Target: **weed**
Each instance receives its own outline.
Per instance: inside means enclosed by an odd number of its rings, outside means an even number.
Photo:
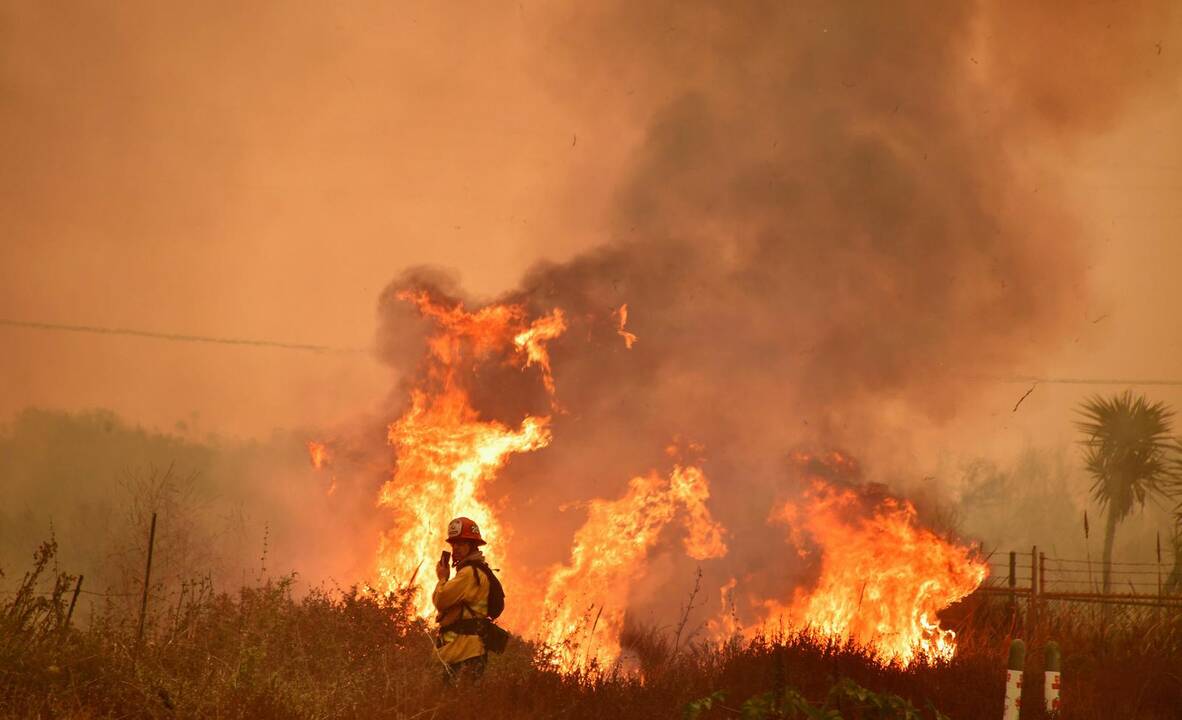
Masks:
[[[951,661],[885,667],[868,649],[794,630],[727,643],[686,642],[687,633],[631,625],[625,643],[638,660],[638,672],[595,667],[568,676],[555,671],[542,648],[524,638],[510,644],[508,653],[493,657],[481,685],[446,691],[426,623],[414,616],[411,594],[381,595],[358,588],[296,592],[295,576],[282,576],[231,592],[217,592],[207,577],[181,583],[169,601],[152,603],[143,643],[135,643],[136,617],[124,604],[109,604],[81,628],[66,626],[65,619],[73,577],[52,571],[56,545],[43,543],[17,590],[0,604],[0,718],[68,717],[91,718],[418,719],[478,713],[489,720],[532,718],[731,718],[776,718],[972,720],[999,717],[1003,693],[1005,653],[1011,636],[1022,631],[1029,646],[1023,718],[1041,717],[1041,648],[1047,639],[1057,639],[1063,651],[1063,720],[1175,719],[1182,704],[1182,684],[1175,670],[1182,660],[1182,615],[1161,611],[1090,613],[1067,607],[1045,607],[1033,624],[1003,603],[976,597],[959,609],[959,651]]]

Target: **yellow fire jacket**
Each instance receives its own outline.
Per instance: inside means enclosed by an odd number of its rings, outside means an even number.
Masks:
[[[437,620],[441,629],[440,639],[442,643],[438,650],[441,659],[449,665],[486,653],[480,637],[473,635],[462,635],[451,632],[442,632],[443,628],[461,619],[487,617],[490,582],[482,574],[478,585],[476,578],[477,570],[468,564],[461,567],[450,580],[438,583],[433,593],[433,602],[438,611]],[[464,603],[473,611],[468,613]]]

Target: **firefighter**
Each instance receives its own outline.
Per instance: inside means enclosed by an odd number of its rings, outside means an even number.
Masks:
[[[451,547],[450,564],[456,568],[455,578],[450,577],[450,568],[445,555],[437,565],[438,583],[431,597],[438,613],[436,619],[440,627],[437,643],[439,659],[448,666],[447,680],[452,683],[463,680],[476,680],[482,675],[486,666],[488,649],[486,643],[490,613],[494,619],[504,608],[504,594],[499,581],[488,566],[480,549],[485,543],[475,522],[465,517],[459,517],[448,523],[447,540]]]

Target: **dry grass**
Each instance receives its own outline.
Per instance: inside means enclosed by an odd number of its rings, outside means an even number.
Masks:
[[[678,718],[697,699],[698,718],[735,718],[746,709],[747,717],[805,717],[784,699],[806,699],[818,718],[936,718],[936,711],[956,720],[1000,717],[1004,657],[1010,637],[1027,623],[1001,603],[981,601],[965,604],[953,620],[961,627],[961,650],[952,662],[885,669],[860,648],[826,642],[801,631],[724,646],[687,643],[646,628],[630,628],[627,644],[644,668],[644,677],[608,672],[572,677],[546,670],[529,644],[515,641],[506,655],[495,657],[481,686],[446,692],[424,625],[408,615],[408,597],[381,598],[353,590],[293,595],[291,578],[281,578],[231,594],[217,593],[197,582],[174,605],[153,614],[143,643],[135,642],[136,620],[121,609],[98,614],[84,631],[63,625],[72,578],[51,572],[54,546],[45,544],[17,594],[0,603],[0,716],[16,718],[505,718]],[[1177,718],[1182,707],[1182,634],[1179,616],[1152,612],[1114,616],[1048,608],[1032,633],[1024,718],[1040,717],[1042,644],[1052,636],[1064,647],[1064,718]],[[823,716],[819,708],[837,685],[840,696]],[[863,695],[857,685],[881,694]]]

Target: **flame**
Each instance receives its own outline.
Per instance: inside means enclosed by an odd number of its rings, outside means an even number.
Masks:
[[[323,470],[331,461],[332,458],[330,448],[324,443],[316,441],[308,441],[306,444],[312,466],[316,470]]]
[[[550,664],[563,672],[588,671],[611,666],[620,656],[619,636],[624,624],[625,604],[630,586],[645,574],[647,551],[655,544],[663,528],[680,516],[688,530],[683,542],[686,554],[695,559],[719,558],[727,553],[723,528],[713,520],[704,502],[710,497],[707,478],[697,466],[675,466],[667,480],[654,472],[631,480],[624,496],[614,500],[590,500],[587,520],[574,537],[569,562],[552,569],[544,599],[545,610],[541,626],[535,629],[548,651]]]
[[[707,631],[714,640],[721,643],[728,643],[742,636],[742,627],[738,619],[738,615],[734,600],[737,583],[737,578],[733,577],[719,587],[719,601],[720,609],[716,617],[707,622]]]
[[[819,551],[820,577],[810,591],[798,591],[791,605],[786,608],[775,601],[764,603],[772,615],[780,614],[838,641],[851,639],[874,650],[882,661],[909,665],[921,655],[931,660],[952,659],[956,648],[955,632],[941,628],[936,613],[971,593],[985,580],[988,565],[972,555],[969,548],[956,545],[917,525],[915,508],[908,502],[878,495],[867,508],[867,497],[847,488],[838,488],[820,477],[813,478],[801,505],[789,502],[773,514],[773,520],[788,524],[797,543],[807,536]]]
[[[440,331],[428,339],[428,348],[434,362],[430,369],[433,377],[441,371],[450,379],[459,363],[466,342],[474,358],[481,359],[504,347],[509,340],[521,331],[520,325],[524,322],[525,311],[522,307],[514,305],[488,305],[474,312],[467,312],[461,302],[447,308],[438,303],[425,291],[401,291],[395,296],[399,299],[414,304],[423,316],[435,322]]]
[[[448,307],[435,302],[426,292],[404,292],[397,296],[416,305],[422,315],[435,323],[438,331],[428,340],[428,362],[423,383],[411,392],[409,409],[389,427],[388,440],[395,452],[398,464],[392,478],[382,486],[377,504],[393,512],[393,526],[379,539],[378,576],[389,591],[411,586],[422,590],[424,564],[429,571],[442,544],[442,530],[452,518],[462,514],[475,520],[490,547],[503,561],[507,534],[486,497],[486,489],[512,454],[538,450],[550,443],[549,417],[526,416],[517,428],[479,417],[461,383],[472,362],[499,352],[516,356],[523,366],[539,365],[548,390],[553,391],[545,342],[560,335],[565,328],[560,310],[529,324],[522,306],[491,305],[470,313],[460,304]],[[416,593],[417,612],[425,619],[434,615],[429,592]]]
[[[548,316],[535,320],[528,329],[517,334],[514,338],[514,343],[517,349],[526,353],[526,367],[536,365],[541,368],[544,387],[552,398],[556,393],[550,365],[549,357],[545,342],[560,336],[567,328],[561,309],[556,309]]]
[[[476,521],[504,575],[512,575],[511,537],[488,498],[489,488],[513,454],[537,451],[551,443],[550,416],[527,415],[515,426],[482,417],[472,405],[467,387],[481,361],[506,362],[537,370],[555,412],[558,408],[548,345],[568,329],[561,309],[531,320],[522,306],[502,303],[469,311],[461,303],[440,302],[424,291],[409,291],[398,294],[435,325],[420,381],[410,392],[408,410],[388,427],[388,439],[397,460],[396,470],[379,492],[378,505],[391,511],[391,527],[380,537],[377,571],[384,590],[415,589],[416,612],[425,619],[434,615],[429,594],[423,591],[449,519],[462,514]],[[812,479],[801,501],[782,505],[773,512],[773,519],[787,524],[798,549],[817,553],[819,578],[810,590],[798,590],[790,602],[764,601],[762,607],[837,640],[851,639],[874,649],[883,661],[908,665],[919,657],[947,659],[955,654],[956,634],[940,627],[937,612],[972,592],[986,578],[986,565],[963,548],[917,525],[915,508],[886,494],[883,486],[859,485],[861,469],[851,457],[833,451],[818,457],[796,452],[791,457]],[[673,522],[682,526],[681,549],[690,558],[702,560],[726,555],[725,531],[709,512],[710,485],[696,463],[679,461],[682,443],[675,442],[669,450],[675,466],[666,478],[655,472],[633,478],[621,498],[586,501],[587,519],[573,537],[568,562],[552,567],[542,584],[518,578],[508,626],[542,643],[544,661],[563,673],[594,672],[618,665],[629,590],[647,575],[647,555]],[[737,580],[733,577],[720,588],[721,615],[710,627],[713,637],[729,641],[742,633],[734,603]],[[317,469],[332,461],[329,446],[309,441],[309,455]],[[630,349],[637,337],[626,331],[627,305],[620,306],[618,332]]]
[[[314,470],[319,471],[323,470],[331,466],[333,459],[333,453],[329,445],[325,443],[317,441],[307,441],[306,445],[309,455],[310,460]],[[326,495],[330,496],[334,495],[337,489],[337,479],[335,475],[330,478],[330,483],[326,491]]]
[[[624,339],[626,349],[631,349],[638,338],[636,335],[625,330],[628,316],[628,306],[626,303],[621,305],[616,314],[619,316],[619,322],[617,334]]]

